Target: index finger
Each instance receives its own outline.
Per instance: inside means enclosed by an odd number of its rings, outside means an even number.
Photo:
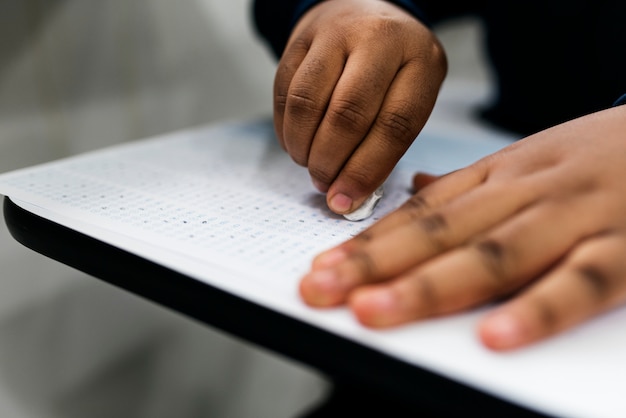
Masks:
[[[327,199],[329,207],[336,213],[348,213],[358,208],[373,191],[384,182],[402,156],[413,142],[429,116],[435,101],[438,90],[438,83],[424,83],[422,74],[425,68],[414,63],[402,66],[389,86],[381,106],[368,133],[343,167],[329,189]]]
[[[330,40],[326,40],[322,37],[317,37],[306,51],[300,50],[307,45],[301,46],[296,42],[287,52],[276,73],[274,88],[274,122],[276,131],[282,146],[289,154],[295,162],[303,166],[308,166],[311,145],[328,106],[332,94],[344,68],[345,58],[343,54],[336,52],[340,50]]]
[[[340,253],[352,251],[369,241],[378,239],[393,229],[410,223],[417,217],[426,216],[454,198],[479,185],[485,180],[487,171],[484,164],[477,163],[464,169],[456,171],[440,177],[437,182],[432,184],[426,189],[420,190],[397,209],[384,217],[380,220],[351,239],[335,247],[321,253],[313,260],[312,268],[323,268]]]

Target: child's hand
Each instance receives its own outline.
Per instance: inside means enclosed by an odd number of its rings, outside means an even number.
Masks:
[[[426,27],[405,11],[387,2],[376,0],[333,0],[320,3],[305,14],[294,29],[277,70],[274,91],[274,117],[276,132],[282,146],[298,164],[308,167],[313,182],[320,191],[327,192],[328,206],[337,213],[348,213],[357,208],[386,178],[420,131],[431,112],[446,71],[446,59],[440,44]]]
[[[301,281],[301,294],[307,303],[320,307],[347,303],[362,323],[372,327],[386,327],[461,310],[513,295],[510,299],[484,318],[478,331],[486,346],[497,350],[512,349],[550,336],[624,302],[626,298],[626,105],[580,118],[524,139],[466,168],[447,175],[426,186],[399,209],[353,239],[316,257],[311,272]],[[417,179],[422,185],[429,179]]]

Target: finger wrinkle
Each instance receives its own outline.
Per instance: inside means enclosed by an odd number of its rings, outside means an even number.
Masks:
[[[312,164],[308,164],[309,175],[318,185],[319,183],[318,189],[320,188],[328,190],[335,179],[338,173],[327,170],[327,167],[322,167]]]
[[[424,231],[428,234],[435,234],[448,229],[448,225],[447,220],[440,214],[436,213],[422,218],[419,221],[420,225]]]
[[[415,291],[417,298],[417,303],[418,309],[421,314],[421,317],[433,316],[439,313],[440,301],[433,282],[427,277],[419,277],[414,281]]]
[[[381,274],[374,260],[369,253],[362,250],[358,250],[350,253],[347,261],[356,267],[360,279],[370,279],[380,278]]]
[[[274,107],[276,110],[280,110],[285,109],[287,101],[288,96],[284,93],[280,92],[275,94],[274,95]]]
[[[298,92],[290,91],[285,99],[285,103],[289,110],[291,112],[300,116],[307,117],[307,116],[312,119],[318,119],[314,117],[310,114],[319,114],[325,109],[326,103],[322,100],[308,95],[303,92]]]
[[[362,105],[356,101],[340,100],[335,100],[327,110],[326,117],[330,125],[337,128],[341,131],[352,133],[353,132],[366,132],[370,127],[370,118],[364,104]]]
[[[592,293],[597,300],[604,301],[609,297],[614,286],[607,274],[597,267],[592,265],[587,265],[577,268],[576,270],[580,279],[592,290]]]
[[[487,239],[474,244],[474,246],[481,256],[480,258],[497,288],[507,292],[510,288],[511,284],[505,268],[505,250],[502,244],[492,239]]]
[[[541,298],[535,298],[532,302],[532,306],[542,327],[542,334],[548,334],[553,332],[558,329],[558,320],[559,316],[556,311],[553,305],[549,303],[545,300]]]
[[[394,146],[397,140],[400,139],[402,148],[404,148],[411,143],[417,134],[418,128],[415,124],[415,120],[404,115],[401,109],[397,111],[381,111],[378,116],[377,123],[381,126],[383,131],[388,133],[388,136],[382,136],[389,138],[388,144]]]
[[[416,225],[419,229],[428,245],[437,253],[441,252],[449,247],[444,238],[449,234],[449,226],[447,220],[440,214],[437,213],[423,217],[415,218],[414,219],[413,225]]]
[[[423,196],[419,195],[415,195],[408,200],[402,205],[400,209],[406,212],[412,217],[421,218],[421,213],[426,212],[430,208],[430,204],[428,202]]]
[[[362,162],[352,160],[348,162],[352,165],[348,168],[348,164],[344,167],[340,173],[342,180],[352,185],[352,190],[354,194],[359,194],[364,195],[363,200],[364,200],[373,192],[370,191],[370,185],[374,184],[376,181],[375,177],[376,173]]]
[[[368,242],[372,240],[373,238],[371,232],[367,231],[363,231],[352,239],[353,241]]]

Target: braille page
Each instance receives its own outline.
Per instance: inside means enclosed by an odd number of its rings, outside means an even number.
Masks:
[[[408,197],[409,178],[399,173],[389,178],[386,197],[370,220],[359,222],[350,222],[330,212],[325,204],[325,196],[313,189],[306,169],[295,164],[281,149],[272,136],[269,125],[254,128],[231,126],[187,133],[86,155],[3,177],[1,191],[7,195],[62,215],[166,248],[170,251],[201,259],[206,263],[222,265],[244,275],[252,273],[260,280],[280,280],[282,290],[285,278],[292,280],[305,271],[313,255],[321,250],[355,235]]]
[[[626,317],[624,309],[533,348],[501,356],[484,349],[475,339],[475,322],[484,309],[416,323],[386,331],[373,331],[359,326],[346,309],[316,310],[307,308],[297,296],[297,283],[316,253],[353,236],[408,199],[411,176],[417,170],[440,173],[460,168],[509,143],[505,140],[488,140],[425,130],[385,183],[385,195],[370,219],[355,223],[333,214],[326,208],[325,197],[312,188],[307,170],[293,163],[277,144],[269,123],[263,121],[225,124],[169,134],[1,175],[0,192],[31,212],[219,288],[412,363],[510,400],[563,416],[618,416],[623,384],[618,384],[626,373],[622,355],[626,350],[626,333],[620,331]],[[599,391],[598,382],[608,383]]]
[[[176,252],[233,270],[244,275],[251,274],[269,282],[280,280],[282,290],[286,280],[293,281],[306,271],[313,256],[320,251],[350,238],[405,201],[410,195],[411,176],[416,169],[443,172],[436,162],[439,157],[423,153],[423,161],[412,160],[409,168],[402,164],[385,183],[385,196],[369,219],[355,223],[332,213],[327,207],[324,195],[314,189],[306,169],[295,164],[279,146],[268,123],[260,122],[252,125],[234,124],[174,134],[153,140],[120,146],[4,175],[1,179],[0,192],[13,198],[65,217]]]

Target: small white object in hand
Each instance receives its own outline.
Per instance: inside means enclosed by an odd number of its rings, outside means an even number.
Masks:
[[[373,212],[375,207],[383,195],[384,190],[382,185],[376,189],[372,195],[370,195],[360,207],[352,212],[343,215],[345,218],[351,221],[360,221],[365,219],[371,216]]]

